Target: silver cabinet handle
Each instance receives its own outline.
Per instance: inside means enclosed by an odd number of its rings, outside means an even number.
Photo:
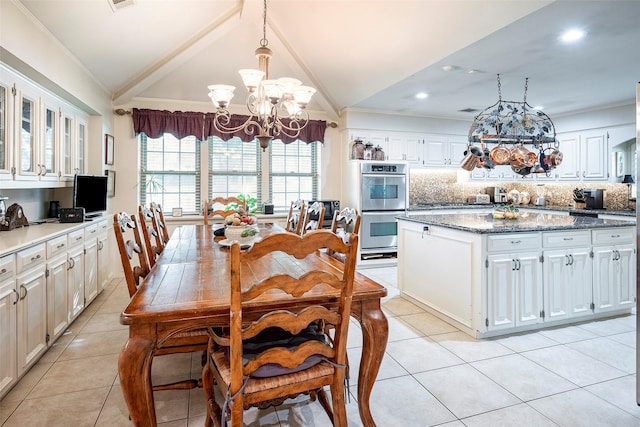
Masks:
[[[566,266],[570,265],[570,260],[569,255],[565,255],[566,260],[565,265]]]
[[[569,254],[570,260],[570,264],[568,265],[573,265],[574,263],[574,259],[572,254]]]
[[[37,256],[31,257],[30,261],[33,262],[34,262],[41,258],[41,256],[39,253]]]
[[[2,268],[2,270],[0,270],[0,274],[3,274],[7,272],[6,268]]]
[[[616,235],[611,235],[611,238],[618,238],[621,236],[618,234],[614,234]]]
[[[564,237],[563,240],[566,241],[572,241],[573,239],[573,237]]]
[[[16,296],[15,302],[14,300],[13,305],[16,305],[20,299],[20,296],[17,290],[16,289],[12,289],[13,293],[14,292]]]
[[[516,260],[514,259],[512,259],[512,271],[515,271],[516,269]]]
[[[20,285],[20,289],[23,290],[24,290],[24,295],[21,295],[19,299],[22,300],[24,300],[26,297],[28,293],[28,292],[27,288],[23,285]]]
[[[523,241],[519,240],[513,240],[512,239],[511,244],[519,244]]]
[[[60,249],[65,247],[65,244],[63,243],[59,244],[56,246],[56,249]]]

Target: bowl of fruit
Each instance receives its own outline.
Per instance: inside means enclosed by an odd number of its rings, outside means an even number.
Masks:
[[[508,206],[504,205],[494,207],[493,214],[493,219],[517,219],[519,216],[519,210],[512,203]]]
[[[257,228],[257,217],[249,215],[242,211],[237,212],[228,216],[225,221],[225,236],[228,242],[237,240],[241,246],[252,245],[256,236],[259,232]]]

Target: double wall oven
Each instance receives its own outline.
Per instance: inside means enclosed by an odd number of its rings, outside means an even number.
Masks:
[[[396,216],[405,214],[407,207],[407,168],[407,164],[399,163],[391,163],[361,162],[360,166],[359,189],[359,205],[362,215],[360,231],[360,250],[362,259],[382,257],[397,253],[397,223]]]

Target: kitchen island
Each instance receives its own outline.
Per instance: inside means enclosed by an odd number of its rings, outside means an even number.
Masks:
[[[636,267],[636,234],[634,221],[578,217],[548,213],[521,212],[517,220],[494,220],[491,212],[398,216],[398,284],[403,296],[475,337],[488,337],[575,322],[630,313],[635,305]]]

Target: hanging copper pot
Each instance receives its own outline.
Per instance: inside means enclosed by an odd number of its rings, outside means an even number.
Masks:
[[[497,146],[491,149],[489,153],[489,157],[495,165],[505,165],[509,164],[509,160],[510,154],[509,149],[501,145],[497,145]]]

